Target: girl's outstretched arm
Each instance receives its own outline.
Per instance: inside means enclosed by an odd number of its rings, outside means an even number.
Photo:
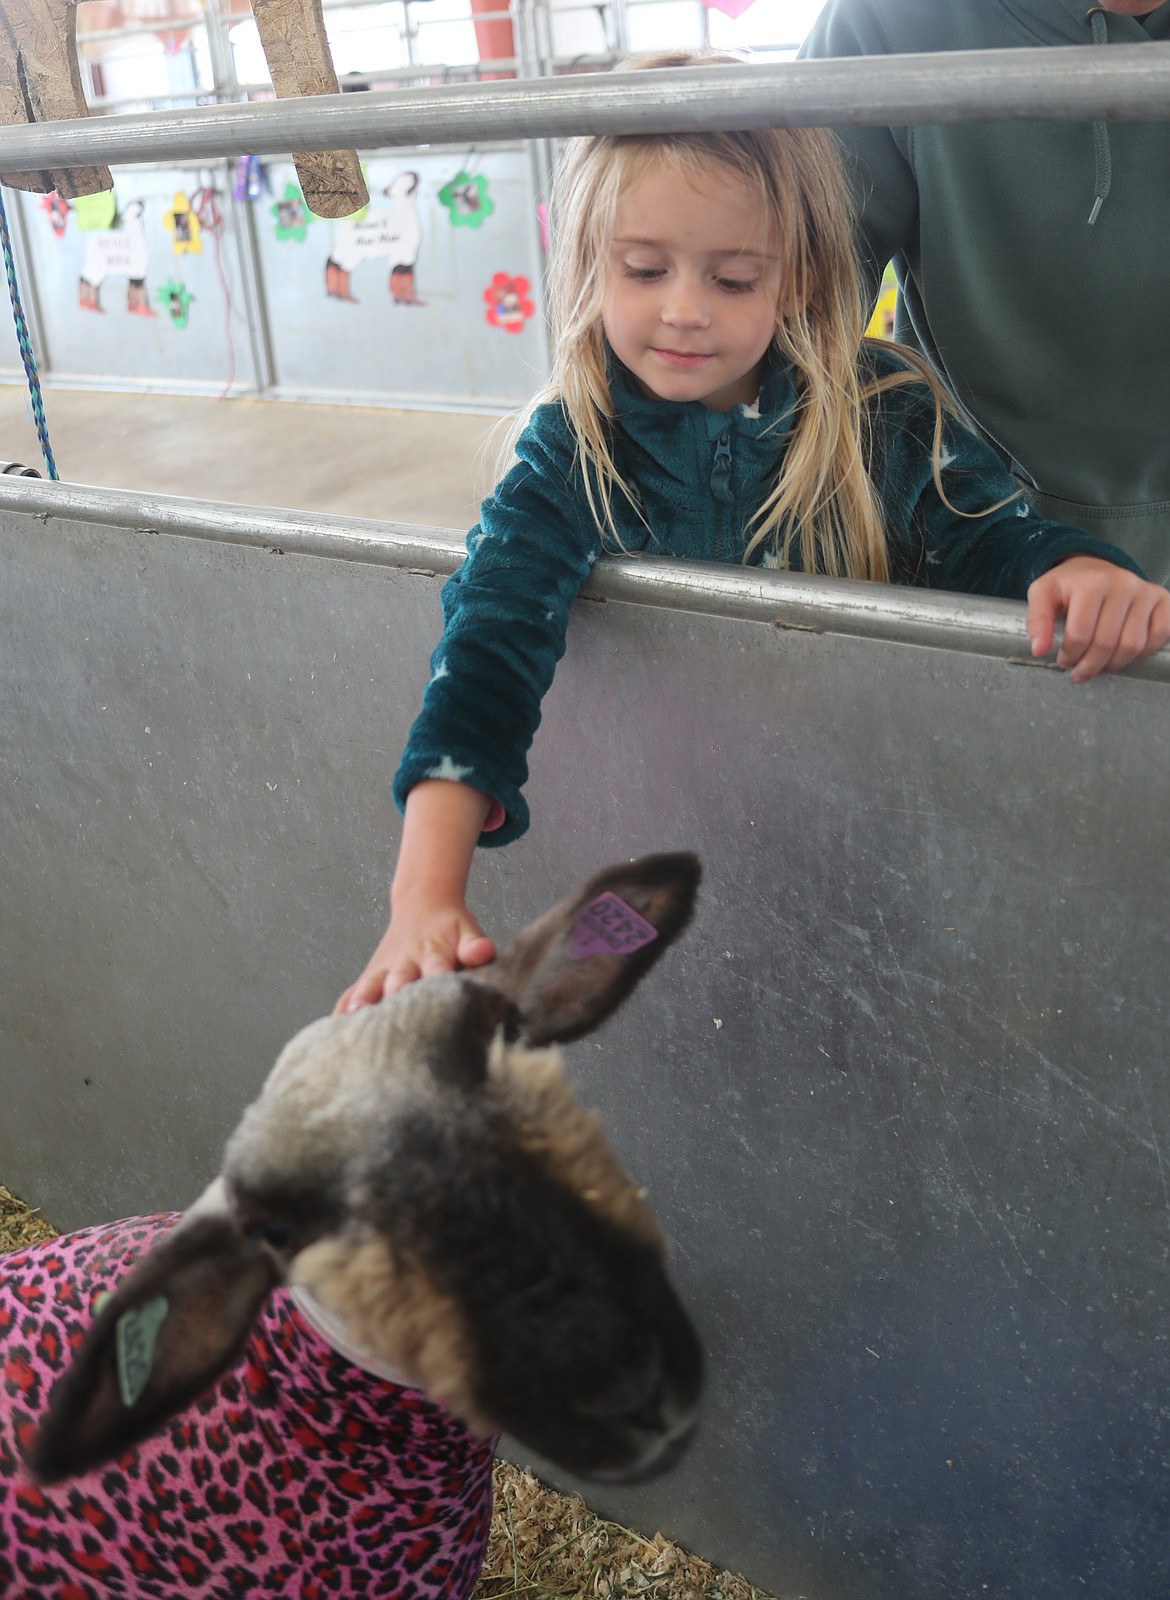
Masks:
[[[401,845],[390,893],[390,924],[358,980],[339,997],[334,1013],[352,1011],[376,1002],[422,976],[485,964],[494,958],[495,948],[466,907],[466,889],[474,851],[491,803],[485,794],[459,782],[434,780],[418,783],[407,796]]]
[[[1062,613],[1065,618],[1063,637],[1055,664],[1068,669],[1074,682],[1084,681],[1103,671],[1111,673],[1160,648],[1170,637],[1170,591],[1109,562],[1081,554],[1062,561],[1033,582],[1028,590],[1027,628],[1034,656],[1044,656],[1052,649],[1056,619]]]

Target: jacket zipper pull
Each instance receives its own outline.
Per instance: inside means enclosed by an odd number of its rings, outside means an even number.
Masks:
[[[711,476],[711,490],[716,499],[724,503],[730,501],[730,483],[732,460],[731,443],[729,433],[723,433],[717,440],[713,468]]]

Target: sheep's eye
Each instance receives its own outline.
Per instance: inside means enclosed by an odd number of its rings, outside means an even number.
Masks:
[[[284,1251],[291,1244],[294,1236],[294,1229],[289,1223],[277,1220],[268,1220],[250,1225],[245,1231],[245,1236],[252,1244],[264,1244],[278,1251]]]

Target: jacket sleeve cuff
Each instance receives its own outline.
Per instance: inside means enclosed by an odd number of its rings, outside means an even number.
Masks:
[[[482,847],[499,847],[510,843],[527,832],[530,820],[528,807],[518,787],[504,778],[502,774],[489,772],[469,760],[462,762],[450,752],[444,753],[413,751],[407,748],[393,780],[392,792],[395,806],[404,813],[407,796],[416,783],[431,780],[443,780],[463,783],[489,796],[490,805],[478,843]]]
[[[1118,547],[1084,531],[1069,526],[1059,530],[1065,537],[1055,539],[1034,562],[1030,583],[1065,560],[1075,556],[1088,556],[1103,560],[1129,571],[1146,580],[1147,575],[1138,563]]]

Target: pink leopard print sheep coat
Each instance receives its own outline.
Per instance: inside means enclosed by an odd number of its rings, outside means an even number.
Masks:
[[[0,1261],[0,1593],[4,1600],[340,1600],[369,1596],[398,1600],[467,1600],[481,1567],[490,1522],[492,1442],[477,1439],[424,1395],[377,1378],[350,1363],[321,1339],[284,1290],[273,1294],[258,1317],[241,1363],[157,1436],[106,1467],[49,1489],[33,1485],[21,1469],[21,1456],[56,1378],[91,1319],[94,1303],[176,1219],[163,1216],[126,1220],[38,1245]]]

